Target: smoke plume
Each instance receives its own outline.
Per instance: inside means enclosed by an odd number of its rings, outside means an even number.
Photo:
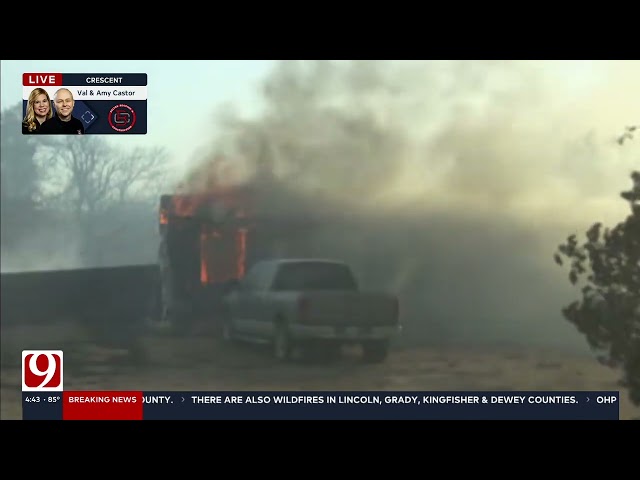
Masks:
[[[503,62],[493,61],[373,62],[302,61],[281,63],[262,84],[263,112],[254,118],[241,118],[229,112],[216,118],[219,134],[205,158],[197,160],[180,190],[194,192],[232,184],[250,183],[260,192],[259,211],[296,213],[319,219],[306,251],[309,256],[335,257],[351,262],[365,288],[387,290],[400,296],[406,341],[515,342],[582,346],[583,340],[562,318],[559,310],[576,295],[551,258],[557,244],[571,233],[584,231],[595,220],[614,225],[627,214],[618,193],[627,187],[630,170],[639,166],[637,145],[622,147],[614,141],[625,126],[640,121],[640,62]]]

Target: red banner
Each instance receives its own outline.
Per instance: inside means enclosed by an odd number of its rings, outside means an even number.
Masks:
[[[143,420],[143,413],[142,392],[136,391],[63,391],[63,420]]]
[[[23,86],[62,86],[62,73],[23,73]]]

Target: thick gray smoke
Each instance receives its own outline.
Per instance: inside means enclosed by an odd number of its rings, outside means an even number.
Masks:
[[[640,112],[640,62],[561,63],[527,62],[332,62],[283,62],[263,84],[264,112],[258,118],[244,119],[227,113],[218,120],[222,132],[207,159],[198,161],[183,188],[188,191],[202,191],[220,184],[251,182],[263,192],[259,208],[269,212],[285,210],[319,219],[306,254],[344,259],[354,266],[365,288],[390,290],[401,298],[406,341],[515,342],[582,346],[585,342],[561,316],[560,309],[576,295],[551,257],[556,246],[570,233],[583,231],[595,220],[611,224],[622,220],[626,212],[618,193],[627,188],[630,170],[638,167],[636,146],[622,148],[614,141],[626,124],[638,123]]]

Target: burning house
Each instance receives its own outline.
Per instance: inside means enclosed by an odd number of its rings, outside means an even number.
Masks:
[[[313,231],[314,217],[304,212],[305,208],[296,208],[297,214],[287,213],[278,208],[265,208],[265,192],[254,186],[220,188],[208,193],[164,195],[160,198],[159,221],[160,242],[158,259],[160,274],[160,314],[155,317],[171,324],[188,324],[190,320],[203,320],[215,322],[221,298],[230,282],[242,279],[249,267],[258,260],[279,256],[306,256],[311,255],[309,237]]]

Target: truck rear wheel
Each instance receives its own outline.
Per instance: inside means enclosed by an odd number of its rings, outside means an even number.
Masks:
[[[390,346],[388,340],[377,340],[375,341],[369,341],[362,344],[363,354],[363,360],[368,363],[380,363],[385,361],[388,355]]]

